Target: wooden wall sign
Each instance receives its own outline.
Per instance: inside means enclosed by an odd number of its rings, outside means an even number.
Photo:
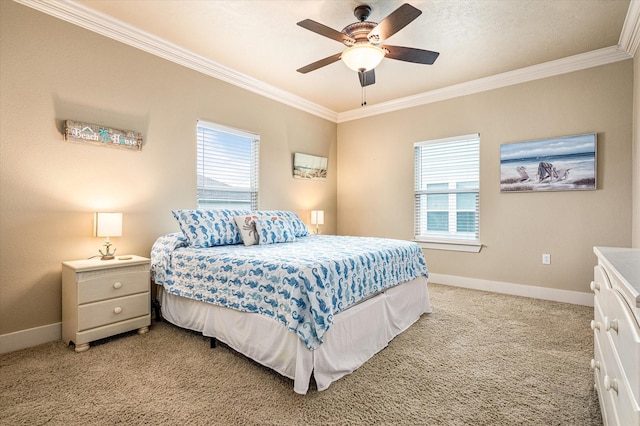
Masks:
[[[85,143],[100,146],[106,146],[141,151],[142,147],[142,134],[126,130],[120,130],[92,124],[67,120],[65,122],[65,131],[64,136],[66,141]]]

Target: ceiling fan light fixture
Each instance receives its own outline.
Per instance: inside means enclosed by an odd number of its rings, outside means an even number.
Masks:
[[[347,67],[356,72],[363,71],[370,71],[380,64],[386,53],[385,50],[377,46],[369,44],[359,44],[348,48],[342,53],[341,58]]]

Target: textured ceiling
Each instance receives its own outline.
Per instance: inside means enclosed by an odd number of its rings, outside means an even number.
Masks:
[[[296,69],[320,59],[342,51],[344,45],[296,26],[297,22],[308,18],[338,30],[356,21],[352,11],[357,5],[368,4],[374,9],[368,21],[379,22],[404,1],[304,0],[80,0],[79,3],[248,76],[339,113],[360,107],[361,91],[357,75],[340,61],[307,74],[299,74]],[[376,84],[368,87],[366,93],[368,104],[372,105],[595,50],[618,44],[629,5],[629,0],[422,0],[407,2],[424,12],[417,19],[389,39],[387,44],[439,51],[440,55],[434,65],[422,65],[386,59],[376,68]]]

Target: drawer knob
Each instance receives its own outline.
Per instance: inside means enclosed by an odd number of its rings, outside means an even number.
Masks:
[[[618,382],[616,379],[612,379],[607,375],[605,375],[604,380],[604,386],[606,391],[614,390],[617,394],[618,392]]]
[[[597,290],[600,290],[600,284],[594,281],[592,281],[590,285],[591,290],[594,292]]]
[[[595,321],[596,320],[591,320],[591,321],[590,325],[592,330],[598,329],[599,331],[600,329],[600,323]]]
[[[591,359],[590,365],[592,370],[599,370],[600,368],[600,361],[596,361],[595,359]]]
[[[120,307],[115,307],[113,312],[116,314],[120,314],[122,312],[122,308]]]
[[[616,319],[609,319],[611,318],[605,316],[605,330],[607,331],[614,330],[617,334],[618,330],[618,320]]]
[[[122,283],[121,282],[117,282],[113,284],[113,288],[116,289],[120,289],[122,287]]]

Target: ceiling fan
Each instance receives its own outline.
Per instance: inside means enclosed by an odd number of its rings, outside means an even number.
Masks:
[[[297,23],[301,27],[342,43],[348,47],[344,51],[312,63],[297,70],[299,72],[304,74],[338,61],[342,59],[347,66],[358,73],[360,84],[363,88],[375,83],[375,77],[374,68],[386,57],[392,59],[421,64],[433,64],[439,55],[439,52],[407,47],[384,45],[379,45],[417,18],[422,12],[413,6],[405,3],[390,14],[379,23],[367,21],[372,10],[370,6],[364,5],[357,6],[354,10],[354,14],[358,21],[345,27],[342,31],[338,31],[310,19],[306,19]]]

